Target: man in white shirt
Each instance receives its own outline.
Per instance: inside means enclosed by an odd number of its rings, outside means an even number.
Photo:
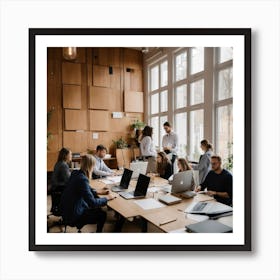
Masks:
[[[164,151],[168,156],[170,153],[170,159],[172,163],[172,167],[174,167],[174,163],[176,159],[177,155],[178,145],[178,137],[176,133],[172,131],[172,127],[170,123],[169,122],[165,122],[163,125],[163,127],[166,132],[162,139],[162,146]]]
[[[113,175],[116,173],[108,167],[104,162],[103,159],[105,156],[107,152],[107,148],[102,145],[98,145],[96,148],[96,154],[94,155],[96,162],[92,175],[92,178],[95,179],[102,177]]]

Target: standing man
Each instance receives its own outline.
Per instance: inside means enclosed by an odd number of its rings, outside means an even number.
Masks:
[[[212,155],[214,156],[211,156],[211,163],[212,169],[207,175],[203,183],[199,184],[201,185],[196,188],[196,191],[205,190],[203,189],[207,188],[207,194],[214,197],[218,202],[232,206],[232,174],[221,166],[222,161],[220,156],[216,155]]]
[[[172,165],[172,175],[174,172],[174,163],[177,157],[178,143],[178,137],[176,133],[172,131],[172,127],[169,122],[165,122],[163,125],[163,127],[166,132],[166,133],[163,137],[162,142],[162,146],[164,151],[168,156],[170,153],[170,158]]]
[[[108,167],[104,162],[103,159],[105,156],[107,152],[107,148],[102,145],[98,145],[96,148],[96,154],[94,155],[96,162],[95,166],[92,173],[92,178],[95,179],[102,177],[113,175],[115,175],[115,172]]]

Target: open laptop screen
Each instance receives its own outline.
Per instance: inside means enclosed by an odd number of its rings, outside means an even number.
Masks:
[[[136,196],[142,195],[144,196],[146,195],[148,186],[149,186],[150,178],[149,176],[144,175],[140,173],[138,178],[137,183],[134,194]]]
[[[120,184],[121,187],[128,188],[130,180],[131,180],[131,178],[133,171],[130,170],[125,168],[124,171],[124,172],[121,179]]]

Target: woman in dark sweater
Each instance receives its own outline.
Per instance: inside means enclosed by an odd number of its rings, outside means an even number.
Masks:
[[[89,180],[95,165],[95,158],[91,155],[86,155],[82,157],[80,170],[74,170],[63,193],[61,200],[61,207],[63,220],[67,225],[81,227],[87,224],[97,224],[97,232],[102,232],[103,227],[107,216],[106,212],[101,209],[101,207],[106,205],[108,201],[116,197],[107,190],[103,189],[99,191],[93,190],[89,184]],[[107,194],[106,197],[99,198],[97,194]]]
[[[72,159],[72,154],[71,150],[64,148],[62,148],[59,153],[57,161],[54,167],[54,170],[52,176],[52,186],[51,190],[54,191],[63,191],[66,184],[70,177],[71,171],[70,173],[69,165]]]
[[[172,174],[172,165],[170,161],[167,157],[165,153],[166,152],[158,152],[157,157],[157,172],[161,178],[168,179]]]

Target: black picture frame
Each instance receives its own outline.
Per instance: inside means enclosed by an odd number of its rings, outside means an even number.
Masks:
[[[251,249],[251,29],[247,28],[197,28],[157,29],[153,28],[145,29],[73,29],[47,28],[31,28],[29,31],[29,250],[32,251],[250,251]],[[40,163],[36,161],[36,144],[35,137],[36,133],[35,129],[36,123],[36,85],[38,82],[36,79],[36,39],[40,36],[52,36],[81,35],[91,36],[100,35],[104,36],[117,35],[140,35],[161,36],[173,35],[186,36],[190,35],[199,36],[242,36],[244,39],[244,98],[245,109],[244,118],[244,181],[244,199],[245,203],[244,212],[244,244],[238,245],[231,244],[225,245],[205,245],[195,244],[187,245],[183,244],[169,245],[142,245],[137,244],[127,245],[85,245],[75,244],[71,245],[45,244],[38,244],[36,241],[36,214],[36,189],[44,186],[36,186],[36,168]]]

